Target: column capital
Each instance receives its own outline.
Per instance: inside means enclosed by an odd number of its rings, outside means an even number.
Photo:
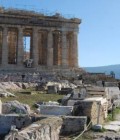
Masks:
[[[75,35],[78,35],[78,31],[73,31],[74,36]]]
[[[0,27],[4,28],[8,28],[8,26],[7,25],[3,25]]]
[[[79,28],[74,28],[70,31],[74,32],[79,33]]]
[[[20,27],[18,27],[18,35],[22,34],[23,34],[23,32],[24,28]],[[23,36],[24,35],[22,35],[22,36]]]
[[[48,30],[48,34],[49,36],[52,35],[53,31],[54,30]]]
[[[53,27],[49,27],[45,29],[49,30],[47,31],[53,31],[57,29]]]
[[[61,30],[62,32],[66,32],[68,29],[64,27],[62,27]]]
[[[51,29],[46,30],[49,32],[47,33],[51,33],[55,30]]]
[[[7,32],[8,31],[8,27],[4,26],[3,27],[3,32]]]
[[[64,34],[66,34],[68,32],[65,30],[60,31]]]
[[[62,37],[66,37],[67,33],[67,31],[62,31]]]
[[[38,32],[39,28],[37,27],[33,27],[32,30],[33,28],[33,32]]]
[[[25,27],[20,27],[22,26],[18,27],[18,30],[23,30],[24,28]]]

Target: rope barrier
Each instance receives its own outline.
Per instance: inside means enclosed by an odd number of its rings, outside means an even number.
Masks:
[[[77,140],[79,138],[83,135],[85,131],[87,131],[88,128],[92,122],[90,121],[86,128],[75,138],[72,140]]]
[[[90,121],[86,128],[75,138],[72,140],[76,140],[81,137],[84,133],[84,132],[88,130],[88,128],[92,122],[93,121]],[[100,116],[99,114],[99,117],[103,116],[104,114],[103,112]],[[91,118],[93,119],[97,119],[97,117],[93,117],[95,118]]]

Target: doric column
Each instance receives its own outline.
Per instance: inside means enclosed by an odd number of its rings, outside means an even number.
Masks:
[[[5,67],[8,63],[8,42],[7,38],[8,34],[8,28],[6,27],[4,27],[3,32],[3,36],[2,49],[2,65]]]
[[[63,67],[67,67],[68,65],[68,50],[67,45],[66,32],[64,31],[62,31],[62,65]]]
[[[23,28],[19,27],[18,30],[18,46],[17,59],[17,64],[18,66],[22,66],[23,64],[24,55],[24,51],[23,38]]]
[[[33,40],[32,38],[33,42],[33,47],[32,45],[33,49],[32,47],[33,54],[32,52],[33,62],[33,66],[36,67],[38,66],[38,59],[39,61],[38,54],[39,54],[38,49],[38,28],[36,27],[34,28],[33,29]]]
[[[74,62],[74,66],[77,67],[78,67],[78,32],[73,32],[73,50],[74,54],[73,52]]]
[[[52,30],[49,30],[48,34],[47,47],[47,66],[50,67],[48,66],[53,66],[53,37]]]

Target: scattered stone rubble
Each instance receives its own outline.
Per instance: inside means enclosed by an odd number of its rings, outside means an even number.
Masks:
[[[15,95],[13,94],[14,93],[8,92],[8,90],[13,91],[19,91],[23,89],[34,88],[35,88],[37,84],[35,83],[27,83],[13,82],[1,82],[0,85],[0,97],[6,97],[10,96],[11,97],[15,97]]]
[[[114,133],[116,132],[110,131],[108,131],[104,133],[98,133],[94,134],[93,139],[96,140],[119,140],[120,138],[120,132]]]
[[[16,114],[5,114],[7,115],[1,114],[0,117],[0,135],[3,135],[8,134],[12,126],[17,126],[15,127],[19,130],[30,125],[32,122],[31,116],[30,118],[28,115],[24,114],[25,115],[21,114],[22,115]]]
[[[19,102],[16,100],[15,101],[11,101],[3,103],[2,106],[2,113],[5,114],[14,114],[12,113],[17,114],[30,114],[31,112],[30,108],[27,104],[23,104]]]
[[[35,122],[26,128],[20,131],[16,134],[14,138],[18,139],[19,140],[26,140],[24,139],[31,140],[33,139],[38,140],[36,139],[45,140],[59,140],[59,135],[73,134],[80,131],[84,130],[86,127],[87,117],[79,117],[71,116],[57,117],[53,116],[55,117],[51,117],[44,119],[40,120],[36,122]],[[12,134],[11,133],[7,136],[6,136],[5,140],[9,140],[9,138],[12,138]]]
[[[26,128],[22,130],[17,133],[16,134],[14,138],[20,140],[59,140],[59,136],[62,124],[62,120],[61,118],[53,117],[51,118],[44,119],[42,120],[32,124]],[[7,136],[6,136],[5,140],[10,140],[12,138],[12,134],[11,133]]]
[[[5,90],[1,90],[3,91],[0,91],[0,97],[15,97],[15,95]]]
[[[81,80],[76,80],[72,83],[67,80],[61,80],[51,76],[43,76],[36,74],[29,74],[25,75],[24,79],[20,79],[21,75],[16,78],[9,74],[9,78],[15,82],[0,82],[0,93],[5,93],[10,95],[8,96],[14,96],[7,91],[8,89],[15,90],[28,89],[26,88],[33,87],[37,89],[35,90],[45,91],[49,94],[61,94],[66,95],[58,102],[50,102],[46,103],[44,102],[36,103],[37,109],[36,114],[37,112],[37,117],[33,114],[28,105],[22,104],[17,101],[12,101],[4,103],[0,103],[1,109],[0,107],[1,115],[0,120],[1,134],[5,129],[6,135],[10,130],[12,125],[14,124],[18,130],[18,133],[15,134],[14,137],[21,140],[30,139],[36,140],[39,138],[42,140],[46,139],[47,140],[58,140],[60,135],[64,135],[83,131],[86,127],[87,123],[92,122],[92,125],[103,124],[108,114],[108,111],[112,103],[113,98],[117,108],[120,104],[119,98],[120,92],[117,87],[106,87],[87,85],[83,84]],[[12,131],[6,136],[5,140],[11,140],[13,133]],[[2,127],[2,122],[4,119],[5,116],[6,121]],[[28,121],[24,122],[27,117]],[[8,126],[9,123],[9,128]]]
[[[6,136],[5,140],[9,140],[12,139],[14,132],[14,138],[18,139],[19,140],[23,139],[23,140],[27,139],[32,140],[32,139],[36,140],[40,138],[41,138],[41,140],[47,139],[45,140],[59,140],[59,135],[64,135],[73,133],[84,130],[86,128],[87,118],[88,117],[82,116],[65,116],[67,115],[71,115],[70,112],[73,107],[63,106],[63,108],[68,108],[70,109],[69,113],[64,111],[65,109],[61,110],[63,111],[61,113],[59,110],[53,111],[57,113],[59,111],[59,117],[57,117],[57,114],[54,114],[54,116],[50,117],[48,114],[44,116],[32,114],[29,107],[26,105],[22,104],[17,101],[9,101],[11,102],[3,103],[1,106],[0,125],[0,135],[6,135],[10,131],[9,135]],[[56,103],[49,102],[49,107],[51,107]],[[15,131],[11,130],[12,126],[13,128],[15,125]],[[58,107],[62,108],[60,106],[56,105],[53,106],[58,108]],[[46,112],[48,111],[45,108]]]
[[[38,72],[34,73],[36,72],[31,73],[27,72],[29,73],[25,72],[23,73],[19,72],[17,73],[13,73],[3,72],[5,73],[0,73],[0,82],[23,82],[30,83],[28,82],[33,83],[37,83],[41,82],[44,83],[48,81],[54,81],[58,80],[58,79],[55,74],[51,74],[50,72],[50,74],[47,72],[48,73],[44,72],[45,73],[41,72],[40,73]]]

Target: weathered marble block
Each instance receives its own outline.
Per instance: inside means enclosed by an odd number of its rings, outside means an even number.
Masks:
[[[63,118],[63,122],[61,130],[61,134],[64,134],[62,135],[66,134],[65,135],[68,134],[74,133],[82,131],[86,128],[87,120],[87,116],[64,116]]]
[[[10,130],[12,125],[15,125],[17,129],[20,129],[27,126],[31,124],[32,122],[29,116],[27,115],[22,115],[14,114],[10,114],[8,115],[0,115],[0,135],[3,134],[7,134]]]
[[[73,107],[71,106],[64,106],[50,105],[41,105],[39,106],[40,114],[47,115],[57,115],[55,116],[62,115],[71,115],[73,110]]]

